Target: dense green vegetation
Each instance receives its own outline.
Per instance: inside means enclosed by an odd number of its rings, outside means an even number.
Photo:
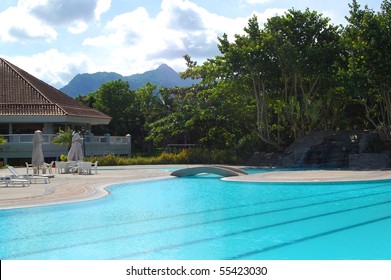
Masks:
[[[297,139],[317,130],[377,130],[383,142],[391,139],[391,1],[383,0],[379,13],[362,6],[354,0],[351,4],[346,26],[334,26],[328,18],[312,10],[299,11],[291,9],[282,16],[271,17],[262,27],[255,16],[250,19],[242,34],[231,39],[226,35],[220,36],[218,47],[221,54],[199,65],[188,55],[184,56],[188,68],[181,74],[183,78],[199,79],[200,83],[190,87],[157,89],[154,85],[147,83],[144,87],[134,91],[130,90],[127,82],[120,80],[105,83],[95,92],[77,99],[113,117],[108,132],[113,135],[124,135],[130,132],[137,151],[150,151],[154,148],[162,148],[171,143],[194,144],[201,148],[232,151],[241,158],[247,157],[255,151],[276,149],[281,150]],[[97,128],[98,133],[106,128]]]
[[[71,147],[72,143],[73,132],[69,127],[64,130],[60,130],[59,132],[53,140],[53,143],[58,145],[65,146],[66,146],[68,151]]]
[[[215,149],[209,150],[198,148],[193,148],[191,149],[184,149],[176,153],[174,152],[164,152],[157,156],[136,156],[131,158],[118,156],[110,154],[111,155],[92,157],[86,157],[84,161],[89,161],[93,162],[98,161],[100,165],[104,166],[127,165],[145,165],[168,164],[237,164],[242,163],[234,151],[220,150]]]

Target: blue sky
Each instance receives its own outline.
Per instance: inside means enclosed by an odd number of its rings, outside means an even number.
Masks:
[[[177,71],[182,71],[185,67],[183,55],[188,54],[200,63],[206,59],[218,55],[217,38],[224,33],[231,35],[241,33],[249,18],[256,13],[260,22],[264,23],[269,16],[281,15],[288,9],[303,10],[308,7],[319,12],[328,17],[336,24],[345,24],[344,18],[348,13],[350,0],[294,0],[129,0],[0,0],[0,56],[57,88],[64,86],[78,73],[94,73],[100,71],[115,72],[125,75],[140,73],[157,68],[161,63],[166,63]],[[380,7],[382,0],[357,0],[360,5],[366,5],[377,12]]]

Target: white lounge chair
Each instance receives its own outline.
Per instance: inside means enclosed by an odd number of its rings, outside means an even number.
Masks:
[[[94,172],[96,175],[98,172],[98,168],[97,170],[98,165],[98,161],[95,161],[95,162],[91,164],[91,169],[95,171]]]
[[[7,187],[11,186],[9,185],[17,186],[15,185],[20,185],[23,187],[29,186],[30,182],[29,180],[25,179],[16,179],[12,178],[9,176],[4,176],[4,175],[0,177],[0,185],[4,185]]]
[[[11,176],[12,179],[25,179],[29,180],[30,183],[34,182],[37,183],[37,180],[41,180],[45,183],[50,183],[49,177],[48,176],[44,176],[29,174],[19,174],[16,169],[12,166],[9,166],[8,168],[12,175]]]

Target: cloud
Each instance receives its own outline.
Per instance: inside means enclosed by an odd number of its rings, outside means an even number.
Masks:
[[[228,30],[232,36],[236,33],[242,32],[249,18],[229,18],[212,13],[188,0],[162,0],[161,9],[153,18],[145,8],[141,7],[129,12],[118,15],[108,22],[99,36],[86,38],[82,45],[98,49],[105,49],[110,62],[109,66],[122,70],[121,74],[139,73],[145,70],[149,70],[161,63],[166,63],[173,67],[179,67],[182,71],[186,65],[182,55],[188,54],[198,61],[207,58],[216,56],[219,52],[217,46],[218,42],[217,38]]]
[[[261,23],[266,23],[269,18],[276,16],[280,16],[284,14],[284,13],[288,11],[288,9],[274,8],[269,8],[271,9],[266,9],[263,13],[259,13],[255,12],[252,14],[254,14],[258,17],[258,21]],[[246,24],[247,26],[247,23]]]
[[[27,70],[32,74],[57,87],[62,87],[75,75],[79,73],[103,71],[111,71],[126,75],[143,72],[156,68],[162,63],[166,63],[178,71],[184,70],[186,66],[182,55],[188,54],[200,63],[219,54],[217,38],[227,33],[232,40],[234,34],[243,34],[243,30],[253,13],[249,13],[247,17],[241,17],[231,18],[213,13],[188,0],[162,0],[160,8],[155,15],[145,8],[140,7],[115,16],[99,28],[90,29],[96,33],[83,39],[80,52],[66,52],[80,46],[73,46],[74,42],[70,38],[69,45],[60,45],[61,51],[53,49],[54,44],[50,44],[49,50],[44,50],[30,57],[17,57],[11,61],[23,68],[27,64]],[[39,40],[38,45],[43,40],[51,42],[57,39],[57,27],[62,26],[62,31],[66,27],[68,32],[74,34],[86,31],[91,23],[96,23],[99,18],[110,6],[112,0],[90,0],[75,14],[71,15],[70,6],[77,10],[74,3],[84,3],[84,1],[50,0],[19,0],[17,9],[13,7],[0,14],[0,22],[13,22],[4,28],[0,28],[0,40],[6,41],[29,40]],[[286,10],[270,9],[260,13],[255,13],[262,24],[268,17],[283,13]],[[19,25],[11,19],[17,16],[30,20],[28,24],[23,22]],[[67,42],[69,35],[59,33],[61,42]],[[66,11],[60,19],[58,14],[62,10]],[[60,9],[60,5],[70,5],[65,9]],[[58,15],[49,15],[56,12]],[[1,20],[7,17],[8,21]]]
[[[159,17],[164,18],[165,24],[167,28],[179,30],[184,31],[188,31],[192,32],[201,30],[205,28],[203,20],[202,15],[206,13],[207,11],[193,3],[189,1],[177,0],[163,0],[161,6],[162,11],[160,12]]]
[[[67,30],[68,30],[69,33],[75,34],[79,34],[85,32],[88,28],[88,24],[82,21],[78,21],[73,24],[73,26],[69,26]]]
[[[251,5],[260,5],[268,3],[273,2],[273,0],[244,0],[245,3]]]
[[[109,8],[111,4],[111,0],[82,0],[84,1],[76,0],[52,0],[42,3],[31,8],[31,13],[38,18],[47,23],[55,25],[67,24],[75,22],[90,22],[94,20],[98,20],[102,13],[106,12]]]
[[[32,56],[17,56],[10,58],[4,57],[9,61],[28,72],[34,76],[44,81],[57,88],[61,87],[68,83],[76,74],[88,72],[95,68],[93,61],[85,55],[76,53],[68,55],[60,52],[54,49],[49,50]]]
[[[25,41],[39,39],[47,41],[54,41],[57,37],[56,27],[63,25],[67,25],[69,33],[82,33],[88,29],[88,23],[99,21],[101,15],[109,10],[111,4],[111,0],[44,0],[19,0],[16,6],[8,8],[0,14],[1,29],[0,32],[0,40],[8,42],[14,42],[20,40]]]
[[[54,41],[57,37],[57,32],[53,28],[49,26],[44,24],[34,17],[30,15],[28,9],[23,5],[19,7],[11,7],[0,13],[0,20],[1,24],[0,33],[0,40],[7,42],[15,42],[20,40],[24,42],[28,40],[34,40],[38,39],[48,41]],[[16,19],[24,19],[22,20],[14,20]]]
[[[88,22],[94,18],[94,10],[96,6],[96,0],[86,0],[82,1],[74,0],[52,0],[36,6],[31,9],[31,13],[38,18],[46,23],[54,25],[67,24],[77,20]]]

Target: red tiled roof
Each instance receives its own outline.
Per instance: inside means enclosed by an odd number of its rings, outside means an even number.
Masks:
[[[0,115],[27,116],[37,115],[54,116],[73,116],[91,118],[97,118],[109,120],[111,118],[105,114],[89,107],[75,100],[69,96],[35,77],[4,59],[0,58]]]

